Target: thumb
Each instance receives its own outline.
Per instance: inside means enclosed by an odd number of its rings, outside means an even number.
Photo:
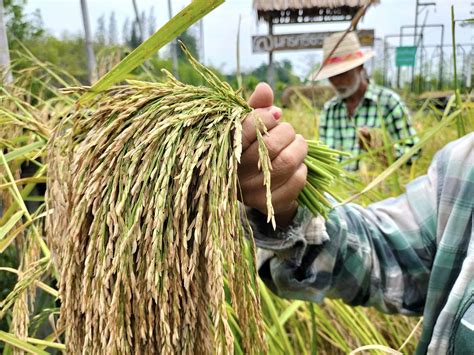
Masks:
[[[260,108],[264,108],[271,107],[273,104],[274,97],[272,88],[268,84],[264,83],[259,83],[250,97],[248,103],[251,107],[256,109]]]

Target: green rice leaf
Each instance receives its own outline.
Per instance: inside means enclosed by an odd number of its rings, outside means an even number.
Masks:
[[[34,143],[33,143],[14,150],[6,154],[5,155],[5,160],[8,164],[8,162],[24,156],[25,155],[38,149],[42,147],[46,143],[39,141]]]
[[[124,79],[128,73],[143,63],[160,49],[171,41],[197,21],[226,1],[224,0],[194,0],[161,28],[133,51],[111,70],[93,85],[91,89],[80,97],[79,103],[84,104],[91,99],[98,93],[107,89],[116,83]]]
[[[27,352],[33,354],[44,355],[48,355],[47,351],[42,350],[26,341],[22,340],[11,334],[3,331],[0,331],[0,341],[2,341],[5,343],[15,347],[16,348]]]
[[[7,222],[5,225],[0,227],[0,241],[5,237],[16,224],[21,218],[23,215],[23,211],[19,211],[13,215]]]

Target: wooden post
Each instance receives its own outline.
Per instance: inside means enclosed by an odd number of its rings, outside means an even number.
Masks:
[[[96,79],[96,64],[95,57],[93,49],[93,44],[91,31],[90,26],[89,17],[86,0],[80,0],[81,6],[83,21],[85,36],[85,42],[87,54],[88,70],[88,78],[89,84],[93,84]]]
[[[269,51],[269,55],[268,74],[268,83],[274,90],[274,84],[275,84],[274,80],[274,76],[273,57],[273,51]],[[272,36],[273,34],[273,24],[272,19],[270,16],[269,23],[269,36]]]

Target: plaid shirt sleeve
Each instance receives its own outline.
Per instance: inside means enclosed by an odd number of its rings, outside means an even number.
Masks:
[[[396,154],[397,158],[404,154],[419,141],[416,132],[412,125],[411,116],[407,107],[395,93],[391,93],[387,98],[388,102],[385,106],[386,110],[384,114],[386,126],[390,135],[394,141],[398,141],[404,139],[403,144],[395,144]]]
[[[387,199],[364,208],[354,204],[337,207],[331,212],[326,222],[320,217],[315,218],[304,208],[299,208],[290,228],[273,231],[263,216],[252,210],[249,215],[254,237],[259,248],[257,261],[260,276],[273,291],[283,297],[320,302],[324,297],[339,298],[350,304],[372,306],[389,313],[423,314],[423,331],[417,347],[417,354],[454,353],[452,349],[466,350],[473,347],[468,341],[472,336],[464,337],[459,324],[473,321],[468,317],[474,305],[474,188],[474,132],[450,143],[437,154],[427,174],[407,184],[407,192],[399,197]]]
[[[272,231],[271,227],[265,223],[265,217],[254,211],[250,211],[250,221],[259,251],[259,272],[261,277],[273,291],[283,297],[301,299],[319,302],[325,297],[339,298],[351,305],[373,306],[386,313],[421,314],[425,303],[431,264],[436,249],[435,224],[436,202],[436,171],[434,163],[428,175],[417,179],[407,186],[407,193],[397,198],[391,198],[364,208],[355,204],[351,204],[335,208],[330,214],[326,223],[319,217],[315,219],[307,209],[300,207],[292,224],[288,229]]]

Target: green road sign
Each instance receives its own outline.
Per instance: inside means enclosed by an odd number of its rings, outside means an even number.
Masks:
[[[396,66],[398,67],[407,66],[411,66],[411,67],[415,65],[415,60],[416,56],[417,48],[416,46],[402,46],[396,48]]]

